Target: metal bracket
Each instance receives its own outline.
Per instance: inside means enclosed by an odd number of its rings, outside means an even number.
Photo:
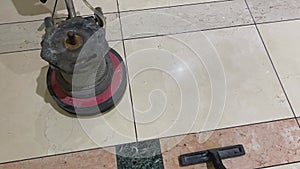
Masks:
[[[73,0],[65,0],[66,5],[67,7],[69,18],[69,19],[72,18],[76,17],[76,12],[74,7]]]

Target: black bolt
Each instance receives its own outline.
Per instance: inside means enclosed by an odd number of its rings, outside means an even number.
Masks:
[[[71,31],[70,30],[67,34],[68,38],[68,43],[72,45],[75,45],[76,44],[75,33]]]
[[[45,3],[48,1],[46,0],[40,0],[40,2]]]

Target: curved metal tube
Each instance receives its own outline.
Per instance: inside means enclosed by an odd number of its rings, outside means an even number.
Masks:
[[[73,0],[65,0],[65,1],[67,8],[69,16],[69,18],[71,18],[76,17],[76,14],[73,2]]]

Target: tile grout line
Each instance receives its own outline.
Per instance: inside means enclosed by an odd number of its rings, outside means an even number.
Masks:
[[[145,11],[149,10],[153,10],[166,9],[179,7],[190,6],[200,5],[209,4],[214,4],[218,3],[231,2],[235,0],[216,0],[214,1],[201,2],[195,3],[179,4],[179,5],[163,6],[153,7],[141,9],[137,9],[125,10],[121,11],[120,9],[120,13],[137,12]]]
[[[0,52],[0,55],[5,54],[11,54],[23,52],[27,52],[41,50],[41,46],[40,48],[34,48],[21,50],[9,51]],[[113,40],[106,40],[110,43],[111,42],[118,42],[123,40],[119,39],[115,39]]]
[[[203,29],[197,30],[193,30],[181,32],[170,33],[154,35],[144,36],[139,37],[125,38],[124,41],[132,40],[143,39],[157,37],[165,36],[176,35],[192,33],[201,32],[211,31],[215,30],[219,30],[231,28],[242,27],[250,26],[254,26],[254,24],[242,24],[240,25],[235,25],[223,27],[219,27]]]
[[[284,22],[299,21],[300,21],[300,18],[292,18],[288,19],[276,20],[270,21],[260,22],[256,23],[257,25],[268,24],[279,23]]]
[[[160,139],[164,139],[173,137],[177,137],[182,136],[202,133],[213,132],[219,131],[223,130],[236,129],[243,127],[249,127],[253,126],[266,124],[270,123],[281,122],[279,121],[295,120],[295,118],[293,117],[289,117],[287,118],[279,119],[275,120],[267,121],[260,122],[247,124],[235,126],[222,128],[210,130],[208,130],[197,132],[188,133],[182,134],[178,134],[170,136],[165,136],[158,138]],[[141,140],[144,141],[151,140],[153,139],[157,139],[155,138],[149,138],[151,139]]]
[[[218,3],[231,2],[235,0],[220,0],[218,1],[207,2],[197,3],[186,4],[180,5],[170,6],[166,6],[150,8],[140,9],[132,10],[128,10],[117,12],[107,12],[103,14],[105,15],[116,14],[123,13],[134,12],[138,12],[150,10],[165,9],[176,7],[192,6],[196,5],[211,4]],[[2,25],[16,24],[20,24],[24,23],[33,22],[43,21],[45,19],[40,18],[40,19],[29,20],[19,21],[6,22],[0,23],[0,27]],[[284,22],[291,21],[300,21],[300,18],[290,18],[292,19],[288,19],[269,21],[255,23],[258,25],[263,24],[268,24]],[[79,15],[84,17],[88,16],[92,16],[94,14],[87,14],[83,15]],[[54,19],[63,19],[68,17],[58,17]],[[220,29],[218,28],[211,28],[214,29]],[[220,30],[222,28],[221,26]],[[226,26],[225,28],[227,28]]]
[[[255,24],[250,23],[250,24],[232,25],[233,26],[217,27],[204,29],[198,30],[185,31],[183,32],[171,33],[148,36],[146,36],[127,38],[123,39],[125,41],[132,40],[149,38],[165,36],[172,35],[176,35],[188,33],[194,33],[203,31],[203,32],[207,31],[220,30],[232,28],[239,27],[251,26],[255,26]],[[257,25],[268,24],[278,23],[294,21],[300,21],[300,18],[295,18],[297,19],[289,19],[277,21],[264,22],[260,23],[256,23]],[[32,49],[19,50],[11,51],[0,52],[0,56],[2,54],[8,54],[21,52],[30,51],[40,50],[40,48],[34,48]],[[114,40],[110,40],[107,42],[111,42],[122,41],[122,39],[116,39]],[[113,14],[117,14],[119,13],[115,13]],[[41,20],[37,20],[35,21],[39,21]],[[89,16],[88,14],[87,16]],[[33,22],[35,22],[34,20]],[[1,23],[0,25],[1,27]]]
[[[224,27],[219,27],[204,29],[199,30],[195,30],[173,33],[162,34],[149,36],[136,37],[128,38],[123,38],[124,35],[122,34],[123,30],[121,28],[122,39],[110,40],[107,42],[114,42],[121,41],[125,40],[124,41],[140,39],[152,38],[157,37],[173,35],[177,35],[189,33],[194,33],[204,31],[202,32],[208,31],[219,30],[238,27],[252,26],[253,25],[254,27],[254,24],[243,24],[241,25],[235,25]],[[42,48],[36,48],[34,49],[18,50],[14,51],[0,52],[0,56],[2,54],[7,54],[21,52],[34,50],[38,50]]]
[[[9,162],[1,163],[0,164],[3,164],[17,162],[30,160],[35,159],[44,158],[54,156],[62,155],[67,154],[76,153],[84,151],[88,151],[98,149],[103,149],[101,148],[95,148],[93,149],[88,149],[80,151],[71,152],[60,154],[51,155],[42,157],[38,157],[29,159],[13,161]],[[268,54],[270,60],[278,78],[280,78],[279,77],[271,59],[268,52],[264,42],[260,33],[257,26],[257,24],[254,20],[254,24],[243,25],[231,26],[233,27],[246,26],[255,25],[256,28],[259,33],[261,40],[262,40]],[[120,16],[120,12],[118,12],[121,29],[122,40],[125,57],[126,58],[125,44],[124,41],[128,39],[123,39],[123,33],[121,20]],[[229,27],[224,27],[222,28],[214,28],[206,30],[199,30],[201,31],[205,31],[223,29],[227,28]],[[18,51],[14,51],[16,52],[33,51],[38,50],[40,49],[27,49],[29,50]],[[129,87],[131,100],[132,102],[132,96],[130,84],[129,83]],[[4,53],[0,53],[0,54],[13,53],[15,52],[3,52]],[[248,8],[251,14],[250,8],[248,6],[247,1],[246,3]],[[283,20],[285,21],[276,21],[273,23],[278,22],[283,22],[288,20]],[[286,163],[289,164],[298,163],[296,162],[292,162],[290,163]],[[291,108],[295,117],[296,117],[292,107]],[[263,122],[262,123],[258,123],[256,124],[269,123],[267,122]],[[137,136],[137,129],[136,132],[136,139],[138,139]],[[287,165],[285,164],[280,164],[282,165],[278,165],[276,166]],[[241,127],[243,126],[237,126],[233,128]],[[167,36],[165,35],[157,35],[160,36]],[[191,33],[189,32],[182,32],[185,33]],[[254,19],[251,13],[253,21]],[[291,105],[288,99],[290,107]],[[132,103],[132,108],[133,106],[133,101]],[[299,122],[297,120],[298,124],[299,126]],[[261,24],[265,24],[263,23],[258,23]],[[195,32],[199,32],[197,31],[192,31]],[[181,33],[176,33],[179,34],[183,34]],[[219,130],[223,130],[224,129],[219,129]],[[171,137],[175,137],[173,136],[168,136]],[[268,25],[270,22],[269,23],[266,22]],[[280,80],[280,83],[282,86],[281,82]],[[286,119],[282,119],[280,120],[284,120]],[[286,94],[284,89],[284,92]],[[219,1],[214,1],[217,2]],[[119,10],[119,5],[118,8]],[[115,40],[118,41],[120,40]],[[127,64],[127,59],[126,62]],[[129,76],[128,79],[129,81]],[[293,118],[288,118],[291,119]],[[117,1],[119,0],[115,0]],[[129,38],[128,40],[130,40]],[[283,89],[283,85],[282,87]],[[275,119],[274,121],[276,121]],[[279,119],[278,121],[280,121]],[[271,122],[273,122],[272,120]],[[251,123],[250,125],[252,125]],[[255,123],[254,125],[256,125]],[[245,126],[247,126],[246,124]],[[223,128],[225,129],[227,128]],[[188,132],[187,134],[189,134]],[[128,70],[128,67],[127,68]],[[286,96],[287,98],[287,95]],[[135,121],[135,118],[134,119]]]
[[[133,100],[132,89],[129,76],[129,71],[127,59],[127,55],[126,50],[124,38],[123,28],[122,24],[120,11],[119,0],[116,0],[117,4],[118,15],[120,26],[121,36],[122,40],[122,44],[124,52],[125,60],[126,64],[127,72],[128,85],[130,98],[132,110],[133,121],[134,123],[135,137],[137,143],[138,141],[138,134],[136,122],[135,112]]]
[[[7,25],[20,24],[33,22],[37,22],[40,21],[38,22],[45,20],[43,19],[35,19],[33,20],[20,21],[16,21],[8,22],[0,23],[0,26],[5,25]],[[62,19],[60,18],[54,18],[57,19]]]
[[[176,35],[190,33],[194,33],[204,31],[202,32],[208,31],[219,30],[233,28],[238,27],[253,26],[251,25],[255,26],[256,25],[251,23],[249,24],[234,25],[230,26],[218,27],[204,29],[198,30],[194,30],[181,32],[162,34],[149,36],[145,36],[128,38],[123,39],[124,41],[140,39],[143,39],[157,37],[173,35]],[[277,21],[264,22],[260,23],[256,23],[257,25],[268,24],[278,23],[294,21],[300,21],[300,18],[295,18],[297,19],[289,19]],[[40,48],[34,48],[32,49],[19,50],[11,51],[0,52],[0,56],[2,54],[6,54],[22,52],[31,51],[40,50]],[[108,40],[108,42],[113,42],[122,41],[122,39],[116,39],[112,40]],[[32,21],[32,22],[39,21],[41,20],[34,20],[36,21]],[[115,13],[113,14],[117,14],[119,13]],[[87,15],[85,16],[89,16],[91,15]],[[1,27],[1,23],[0,25]]]
[[[291,110],[297,123],[300,129],[300,124],[297,118],[297,116],[291,103],[288,96],[286,91],[284,87],[281,79],[280,78],[279,74],[271,57],[271,56],[270,52],[269,52],[266,44],[259,29],[254,17],[252,13],[248,3],[247,0],[244,0],[245,3],[251,16],[255,26],[257,32],[259,36],[264,47],[270,62],[277,77],[277,81],[278,80],[283,91],[288,103]]]
[[[235,0],[215,0],[217,1],[212,1],[196,3],[191,3],[178,5],[168,6],[164,6],[149,8],[142,9],[128,10],[112,12],[105,12],[104,15],[115,14],[122,13],[135,12],[139,12],[143,11],[152,10],[164,9],[180,7],[189,6],[201,5],[208,4],[214,4],[218,3],[231,2]],[[40,19],[28,20],[20,21],[16,21],[6,22],[0,23],[0,27],[2,25],[16,24],[19,24],[31,22],[43,21],[45,19],[41,18]],[[300,20],[300,18],[292,18],[290,19],[278,20],[262,22],[256,23],[259,24],[266,24],[282,22],[289,21],[296,21]],[[63,19],[67,17],[68,16],[64,17],[63,16],[61,17],[57,17],[54,19]],[[86,14],[84,15],[79,15],[82,16],[91,16],[94,14]]]
[[[224,27],[218,27],[205,29],[197,30],[186,31],[182,32],[174,33],[164,34],[149,36],[136,37],[130,38],[123,38],[123,30],[121,29],[122,38],[120,39],[108,40],[108,42],[111,42],[124,41],[122,40],[126,41],[130,40],[143,39],[148,38],[159,37],[163,36],[176,35],[190,33],[194,33],[204,31],[220,30],[225,29],[237,27],[241,27],[255,25],[253,24],[243,24],[241,25],[235,25]],[[10,51],[0,52],[0,56],[2,54],[8,54],[21,52],[30,51],[40,50],[42,48],[35,48],[31,49],[27,49],[21,50]]]
[[[45,18],[49,16],[47,15],[46,17],[45,15],[44,18],[37,19],[32,20],[16,21],[6,22],[0,23],[0,27],[1,25],[5,25],[20,24],[33,22],[37,22],[44,21],[44,19]],[[66,16],[63,16],[59,17],[54,17],[54,20],[64,19],[68,17]],[[102,14],[104,14],[105,15],[109,15],[116,14],[119,12],[107,12]],[[93,16],[93,14],[87,14],[83,15],[78,15],[84,17]]]
[[[11,54],[23,52],[27,52],[41,50],[41,48],[34,48],[30,49],[26,49],[22,50],[12,51],[0,52],[0,55],[9,54]]]
[[[53,157],[66,155],[85,152],[89,151],[98,150],[99,150],[107,148],[115,148],[116,145],[113,145],[109,146],[100,147],[85,149],[81,150],[73,151],[62,153],[47,155],[40,156],[36,157],[24,158],[26,159],[13,160],[4,162],[0,162],[0,168],[2,164],[3,165],[13,163],[17,163],[27,161],[35,160],[40,159]]]
[[[73,151],[62,153],[57,154],[47,155],[36,157],[29,158],[17,160],[13,160],[5,162],[0,162],[0,166],[5,164],[14,163],[20,162],[33,160],[45,158],[57,156],[72,154],[84,152],[95,150],[98,150],[106,148],[115,147],[121,145],[129,144],[135,142],[128,142],[130,143],[119,144],[107,146],[101,147],[92,148],[75,151]],[[144,140],[142,140],[142,142],[152,140],[159,139],[163,139],[175,137],[188,135],[191,134],[197,134],[205,132],[221,131],[222,130],[234,129],[242,127],[246,127],[251,126],[260,125],[264,124],[277,122],[282,121],[291,120],[295,118],[293,117],[289,118],[287,118],[275,120],[263,122],[256,123],[243,125],[236,126],[211,130],[204,131],[191,133],[181,134],[170,136],[163,137],[150,139]]]
[[[104,12],[104,15],[109,14],[115,14],[129,12],[145,11],[148,10],[170,8],[174,7],[189,6],[205,4],[219,3],[226,2],[235,1],[233,0],[214,0],[216,1],[212,1],[197,3],[191,3],[179,5],[167,6],[163,6],[150,8],[140,9],[132,10],[128,10],[120,11],[120,8],[117,9],[117,11],[108,12]],[[26,23],[30,22],[43,21],[44,19],[45,18],[42,18],[38,19],[28,20],[20,21],[16,21],[6,22],[0,23],[0,26],[3,25],[13,24]],[[57,19],[67,18],[67,16],[65,17],[58,17],[54,19]],[[79,15],[82,16],[89,16],[94,14],[87,14],[85,15]],[[48,16],[43,16],[46,17]]]
[[[296,164],[300,163],[300,161],[296,161],[294,162],[290,162],[281,164],[268,166],[260,168],[255,168],[258,169],[265,169],[273,167],[286,166],[287,165]]]

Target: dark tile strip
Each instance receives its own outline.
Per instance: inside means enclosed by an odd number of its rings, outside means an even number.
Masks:
[[[116,150],[117,160],[118,169],[164,169],[163,161],[161,151],[159,139],[152,140],[140,142],[116,146]]]
[[[288,97],[287,93],[279,76],[279,74],[277,70],[271,57],[270,52],[269,52],[265,42],[259,29],[256,22],[248,3],[247,0],[244,0],[244,2],[245,2],[251,16],[253,21],[258,34],[264,47],[269,59],[274,70],[281,87],[283,91],[288,103],[291,110],[296,120],[299,127],[300,129],[300,124],[298,120],[297,121],[297,117],[293,107]]]

